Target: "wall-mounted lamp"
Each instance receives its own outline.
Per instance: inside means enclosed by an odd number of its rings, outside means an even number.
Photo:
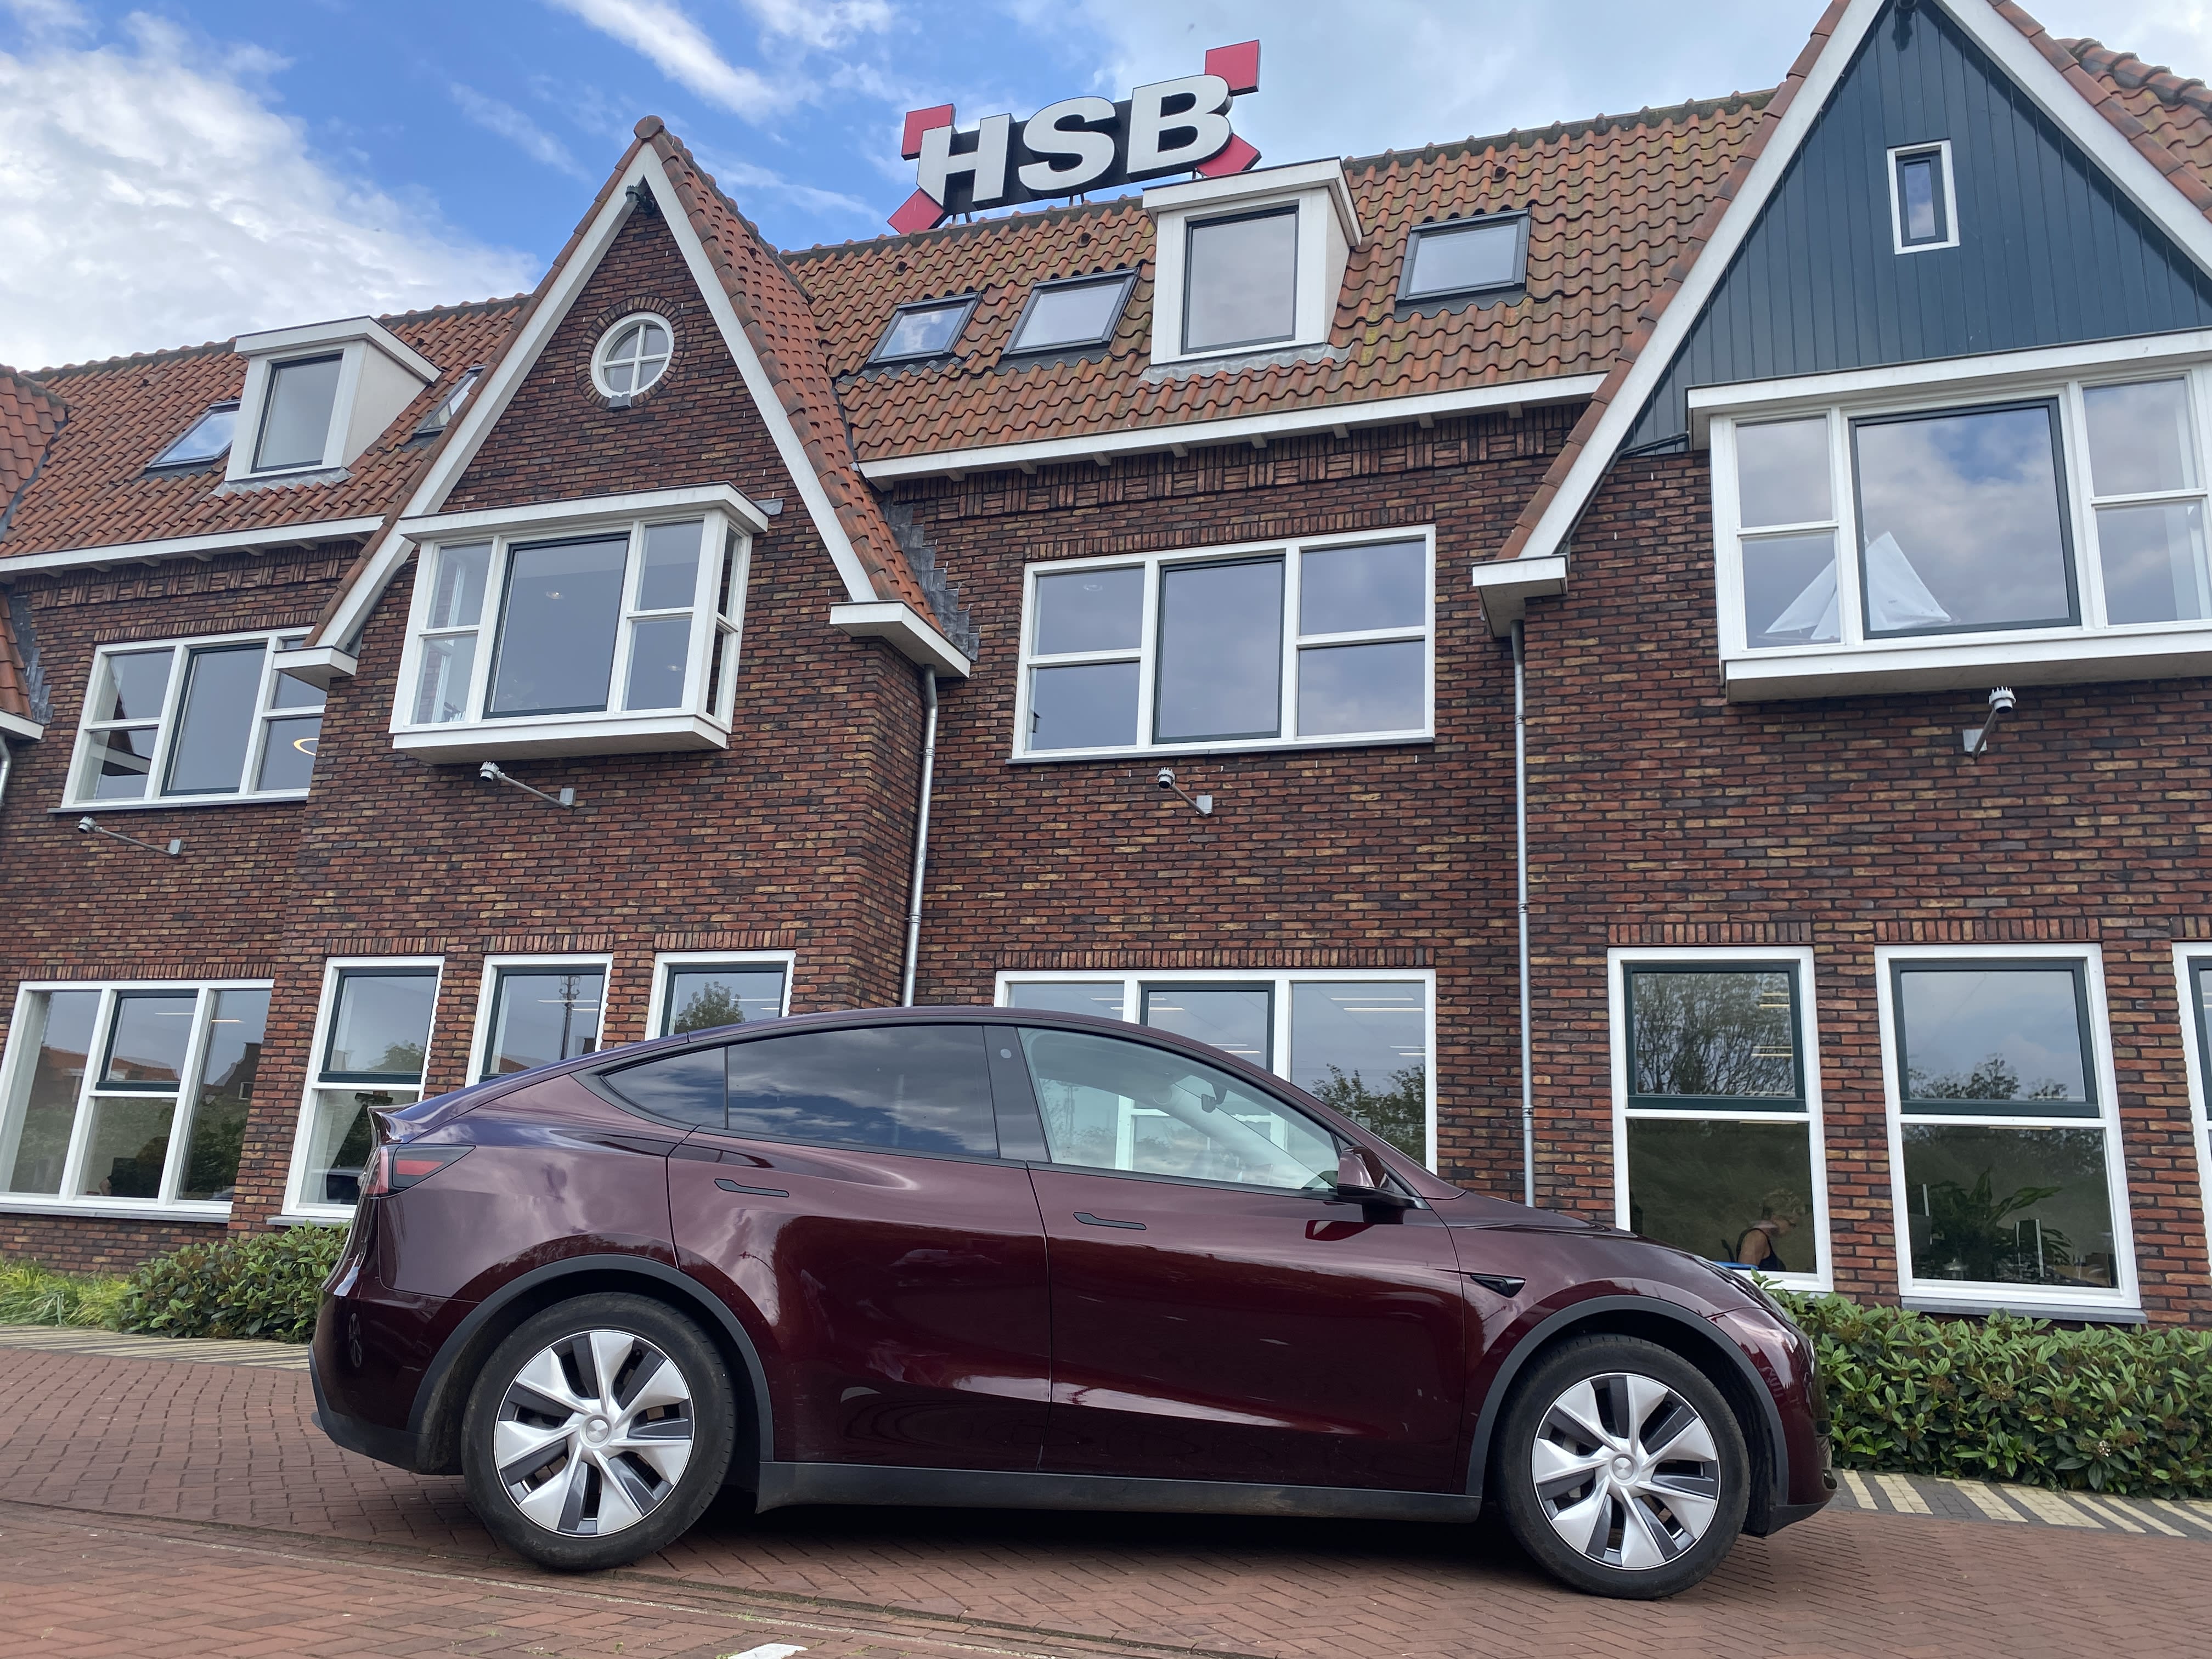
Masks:
[[[171,857],[181,856],[182,839],[172,838],[165,849],[100,825],[91,816],[84,816],[77,821],[76,827],[79,832],[102,835],[149,851],[163,853]]]
[[[1978,758],[1986,750],[2002,717],[2016,707],[2016,697],[2011,688],[1999,687],[1990,691],[1988,696],[1989,716],[1984,726],[1961,729],[1960,735],[1964,751],[1968,757]]]
[[[486,761],[480,764],[478,775],[481,779],[511,785],[549,803],[565,808],[576,806],[575,792],[572,787],[563,787],[556,793],[549,793],[508,775],[495,762]]]
[[[1214,809],[1213,797],[1209,793],[1193,797],[1178,785],[1172,769],[1162,767],[1158,772],[1155,781],[1158,787],[1172,792],[1191,805],[1202,816],[1211,816]]]

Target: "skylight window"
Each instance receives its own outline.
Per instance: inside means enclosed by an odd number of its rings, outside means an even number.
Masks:
[[[876,363],[910,361],[942,356],[949,353],[977,301],[975,295],[900,307],[870,361]]]
[[[432,436],[442,432],[469,397],[483,370],[481,365],[465,370],[450,392],[425,416],[412,434],[417,437]]]
[[[1520,287],[1525,283],[1528,221],[1523,213],[1490,216],[1418,228],[1412,235],[1398,299],[1402,301],[1469,295]]]
[[[1014,331],[1008,349],[1016,353],[1096,345],[1109,340],[1118,321],[1135,273],[1121,272],[1099,276],[1040,283],[1035,287]]]
[[[210,407],[181,435],[149,465],[155,468],[191,465],[214,461],[227,453],[232,442],[240,404],[234,401]]]

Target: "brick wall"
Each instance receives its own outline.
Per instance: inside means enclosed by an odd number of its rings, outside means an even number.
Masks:
[[[1715,629],[1707,469],[1701,456],[1620,464],[1575,535],[1571,592],[1530,606],[1527,632],[1540,1201],[1611,1220],[1613,1212],[1606,965],[1610,946],[1698,944],[1809,945],[1815,957],[1832,1245],[1840,1291],[1894,1300],[1897,1265],[1875,998],[1875,951],[1878,945],[2071,942],[2102,948],[2137,1258],[2146,1307],[2157,1320],[2212,1319],[2212,1300],[2171,945],[2212,927],[2212,871],[2200,849],[2208,819],[2203,745],[2209,689],[2202,680],[2083,687],[2027,687],[1985,757],[1966,758],[1957,732],[1986,714],[1979,691],[1734,704],[1722,696]]]

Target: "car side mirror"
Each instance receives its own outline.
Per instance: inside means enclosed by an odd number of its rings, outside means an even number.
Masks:
[[[1364,1210],[1401,1210],[1413,1207],[1413,1200],[1384,1188],[1385,1173],[1371,1153],[1357,1146],[1346,1148],[1340,1155],[1334,1201],[1360,1204]]]

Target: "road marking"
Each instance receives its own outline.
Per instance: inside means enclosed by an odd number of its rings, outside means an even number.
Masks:
[[[785,1644],[766,1644],[730,1656],[722,1656],[720,1659],[787,1659],[807,1651],[805,1647]]]
[[[2154,1505],[2185,1523],[2208,1532],[2212,1532],[2212,1519],[2202,1514],[2192,1513],[2191,1506],[2174,1500],[2162,1498],[2145,1499],[2146,1504]],[[2181,1536],[2193,1535],[2184,1532]]]
[[[2101,1522],[2082,1513],[2052,1493],[2039,1488],[2022,1486],[2014,1489],[2014,1500],[2042,1520],[2057,1525],[2102,1529]]]
[[[1986,1483],[1960,1480],[1953,1483],[1962,1496],[1990,1519],[2026,1524],[2026,1519],[1993,1487]]]
[[[2145,1525],[2140,1524],[2125,1511],[2111,1501],[2083,1493],[2073,1493],[2072,1501],[2095,1515],[2112,1522],[2128,1533],[2141,1534],[2146,1531]]]
[[[1850,1493],[1856,1506],[1864,1510],[1875,1510],[1880,1508],[1874,1500],[1863,1477],[1856,1471],[1845,1470],[1838,1472],[1842,1481]]]
[[[1932,1512],[1926,1502],[1902,1475],[1892,1474],[1878,1474],[1873,1477],[1899,1512],[1927,1516]]]

